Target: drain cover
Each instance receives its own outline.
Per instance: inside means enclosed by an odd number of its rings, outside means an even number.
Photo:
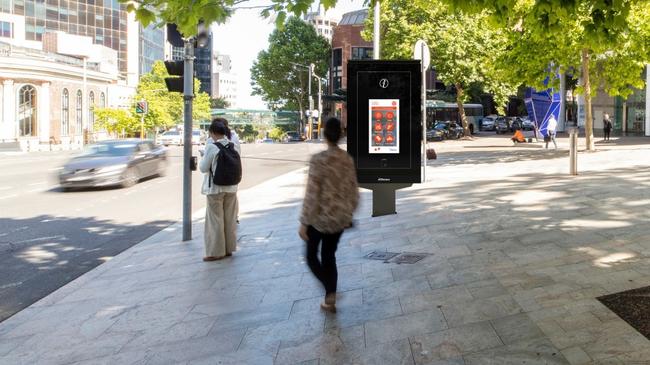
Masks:
[[[424,254],[404,253],[391,260],[392,263],[401,264],[413,264],[425,258],[428,255]]]
[[[387,252],[375,251],[366,255],[366,258],[376,260],[380,260],[385,261],[389,260],[398,255],[398,253],[391,252]]]

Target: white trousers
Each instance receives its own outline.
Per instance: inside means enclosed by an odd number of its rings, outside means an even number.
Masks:
[[[236,234],[237,226],[238,201],[236,193],[223,193],[205,195],[207,198],[204,238],[206,256],[221,257],[230,254],[236,250],[236,242],[237,238]]]

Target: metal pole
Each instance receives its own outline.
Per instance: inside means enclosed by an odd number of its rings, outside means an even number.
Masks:
[[[191,219],[191,179],[190,162],[192,151],[191,137],[192,135],[192,110],[194,74],[193,70],[194,52],[193,43],[189,40],[185,40],[184,70],[184,132],[183,139],[184,143],[183,150],[183,226],[182,241],[192,240]]]
[[[141,140],[145,139],[144,138],[144,113],[142,113],[141,116]]]
[[[319,110],[318,120],[317,135],[319,140],[321,138],[321,134],[322,116],[322,80],[320,77],[316,76],[318,80],[318,112]]]
[[[85,56],[81,59],[83,59],[83,86],[82,105],[86,105],[86,107],[89,107],[86,102],[83,101],[85,100],[87,101],[86,97],[87,91],[87,57]],[[83,149],[85,142],[84,137],[85,139],[85,136],[83,124],[84,116],[83,108],[82,106],[81,119],[82,123],[81,124],[81,145],[82,149]]]
[[[423,156],[423,163],[422,182],[426,182],[426,176],[427,156],[426,149],[427,151],[426,130],[426,69],[424,63],[424,50],[426,44],[422,43],[421,48],[421,53],[422,57],[421,64],[422,75],[421,100],[422,105],[421,106],[421,126],[422,134]]]
[[[376,0],[374,10],[373,45],[373,59],[377,60],[380,59],[380,0]]]
[[[577,168],[577,139],[578,141],[577,134],[578,128],[571,128],[570,131],[570,175],[578,175]]]
[[[309,103],[308,122],[308,131],[309,135],[308,139],[312,140],[313,135],[312,128],[313,127],[312,120],[313,102],[311,86],[312,72],[312,68],[313,64],[310,64],[308,70],[308,89]]]
[[[566,75],[562,72],[560,75],[560,106],[558,122],[558,126],[557,130],[562,132],[566,130],[566,84]]]

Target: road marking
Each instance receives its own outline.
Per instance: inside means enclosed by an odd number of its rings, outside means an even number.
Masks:
[[[62,167],[59,167],[55,168],[51,168],[46,171],[56,171],[61,170],[64,168]]]
[[[16,194],[11,194],[13,195],[9,195],[0,197],[0,200],[11,198],[19,196]]]
[[[38,189],[33,189],[26,191],[29,193],[43,192],[42,191],[44,190],[41,188],[36,188]]]
[[[37,182],[39,183],[34,183],[28,184],[28,186],[32,186],[43,185],[47,184],[47,182]]]

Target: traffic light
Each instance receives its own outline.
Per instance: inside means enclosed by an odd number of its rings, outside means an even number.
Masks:
[[[164,63],[166,68],[168,72],[171,77],[165,78],[165,82],[167,89],[171,92],[178,92],[182,93],[184,90],[184,60],[178,61],[165,61]]]
[[[198,22],[197,29],[197,34],[195,40],[196,40],[195,47],[196,48],[205,48],[210,40],[209,32],[209,28],[202,19]]]
[[[148,103],[145,101],[138,101],[136,104],[136,113],[139,114],[147,114],[148,110]]]

